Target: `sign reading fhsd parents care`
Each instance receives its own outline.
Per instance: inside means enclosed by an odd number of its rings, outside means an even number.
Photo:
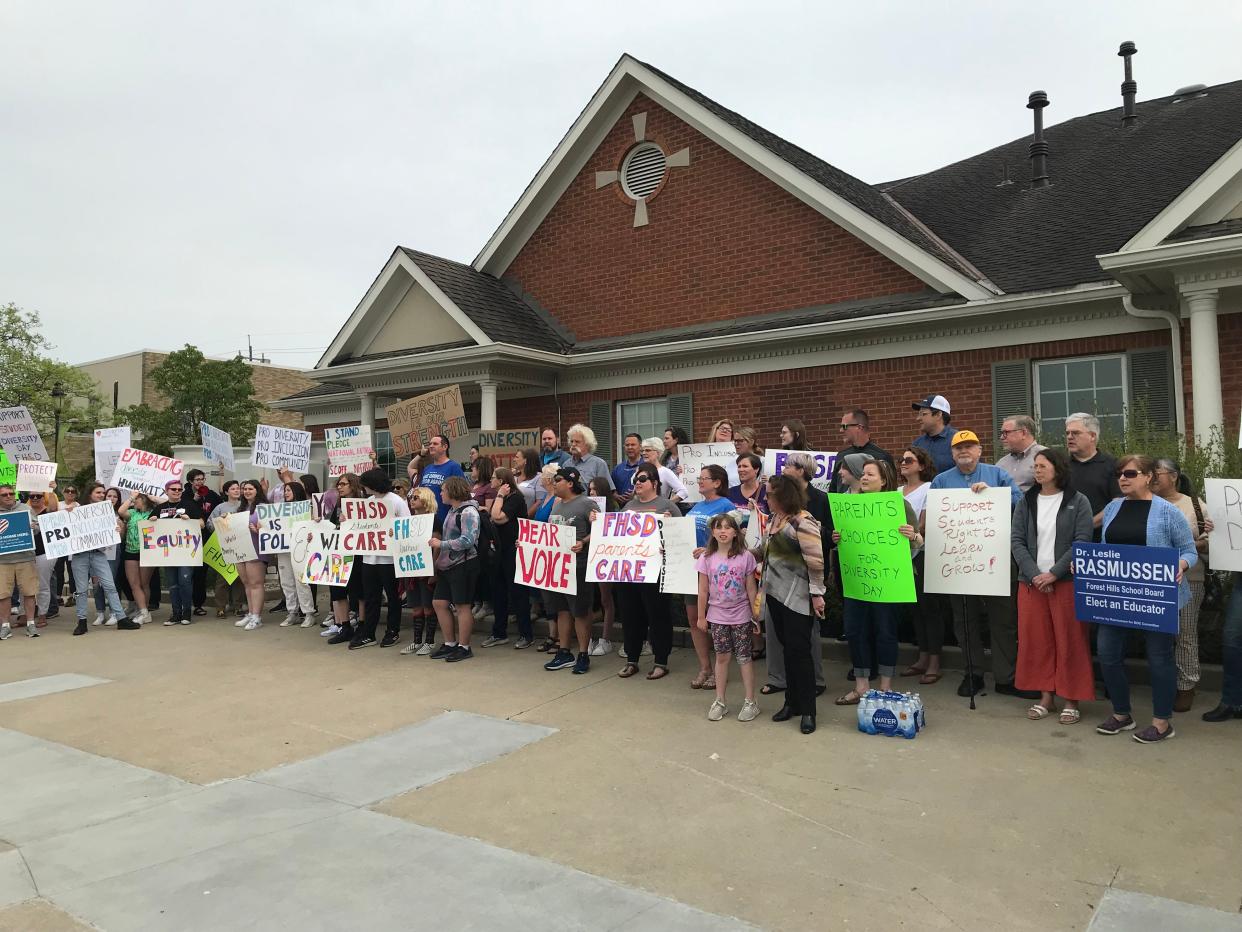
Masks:
[[[399,457],[413,456],[427,443],[433,434],[442,434],[451,441],[463,436],[468,432],[459,385],[452,386],[386,406],[386,415],[395,455]]]
[[[593,521],[587,562],[586,579],[591,582],[643,583],[658,583],[663,565],[659,519],[654,513],[621,511],[602,513]]]
[[[930,489],[926,501],[925,568],[925,591],[937,593],[1006,596],[1010,594],[1011,528],[1011,492],[1007,487],[995,487],[977,493],[967,489]]]
[[[26,459],[48,460],[48,453],[41,439],[28,409],[24,406],[0,408],[0,446],[12,461],[18,461]]]
[[[110,502],[104,501],[85,505],[80,505],[71,511],[59,510],[41,515],[39,521],[39,532],[43,540],[46,554],[49,559],[57,559],[82,552],[117,545],[120,541],[117,526],[116,514]]]
[[[140,565],[153,567],[160,566],[186,566],[197,567],[203,565],[203,528],[195,521],[172,518],[143,522],[139,525],[140,543]]]
[[[163,496],[166,484],[170,481],[181,480],[184,467],[184,462],[171,457],[157,455],[146,451],[128,447],[121,452],[110,485],[126,491],[138,491],[150,496]]]
[[[880,603],[908,603],[917,601],[913,575],[911,543],[898,529],[907,522],[904,499],[899,491],[856,494],[828,494],[835,529],[841,534],[838,549],[844,596],[857,600]]]
[[[764,454],[763,465],[764,475],[769,477],[782,474],[785,462],[789,454],[795,452],[802,452],[813,459],[815,466],[815,471],[810,483],[822,491],[827,491],[836,465],[837,453],[832,452],[777,450],[767,449]]]
[[[1074,587],[1075,612],[1077,620],[1177,635],[1179,628],[1178,587],[1176,580],[1180,562],[1178,551],[1170,548],[1075,542],[1072,564]]]
[[[276,469],[287,468],[296,472],[307,472],[309,468],[311,440],[311,432],[259,424],[257,428],[252,448],[252,464],[259,467]]]

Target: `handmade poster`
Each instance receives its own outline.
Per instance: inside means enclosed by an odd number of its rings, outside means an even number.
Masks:
[[[1206,478],[1205,485],[1207,507],[1206,514],[1214,522],[1214,528],[1208,538],[1209,543],[1208,562],[1212,569],[1242,571],[1242,480],[1232,479]]]
[[[348,583],[354,564],[354,558],[340,549],[340,531],[328,521],[319,521],[299,524],[294,532],[290,558],[295,574],[299,574],[303,582],[310,585],[344,586]]]
[[[952,594],[1009,596],[1011,575],[1011,491],[1003,486],[976,493],[968,489],[929,489],[926,500],[925,563],[925,591]]]
[[[35,550],[35,543],[32,531],[31,513],[25,509],[0,513],[0,555],[29,552]]]
[[[203,565],[203,529],[196,521],[173,518],[167,518],[139,523],[140,553],[140,565],[149,567],[180,566],[197,567]]]
[[[696,521],[691,517],[672,517],[660,516],[661,540],[663,555],[663,571],[660,578],[660,590],[665,593],[689,595],[698,595],[698,577],[693,552],[697,546]]]
[[[815,465],[815,471],[810,484],[823,491],[827,492],[836,464],[837,452],[828,452],[777,450],[769,449],[765,451],[763,465],[763,475],[769,477],[782,474],[785,461],[791,452],[802,452],[811,457]]]
[[[4,485],[15,486],[17,471],[15,462],[11,461],[1,448],[0,450],[0,485]]]
[[[361,555],[391,556],[391,539],[393,519],[389,515],[388,507],[383,501],[369,498],[363,499],[347,498],[341,500],[341,549],[347,553]]]
[[[829,493],[828,498],[835,530],[841,533],[838,550],[843,592],[847,598],[876,603],[911,603],[917,601],[913,572],[911,542],[897,530],[907,522],[904,499],[899,491],[858,494]]]
[[[310,497],[312,520],[319,521],[326,517],[324,513],[323,501],[325,493],[312,493]]]
[[[382,500],[367,498],[343,498],[340,502],[340,516],[342,523],[364,519],[386,518],[388,514],[388,507]]]
[[[588,499],[596,504],[598,514],[607,513],[607,499],[603,496],[587,496]]]
[[[517,554],[514,582],[521,585],[548,591],[576,595],[577,555],[571,549],[576,540],[576,533],[573,526],[531,521],[519,518]]]
[[[209,462],[217,462],[230,472],[235,472],[235,465],[231,435],[227,432],[216,428],[204,422],[200,422],[200,429],[204,458]]]
[[[80,505],[71,511],[59,510],[43,514],[39,520],[39,532],[43,540],[46,556],[50,559],[57,559],[85,551],[113,546],[120,542],[115,511],[110,502],[105,501],[84,505]]]
[[[433,528],[434,514],[427,514],[393,518],[390,545],[390,552],[394,559],[395,577],[402,578],[428,577],[434,575],[433,553],[430,543]]]
[[[386,416],[396,457],[414,456],[435,434],[442,434],[451,441],[464,436],[468,431],[459,385],[445,388],[386,406]]]
[[[682,470],[681,479],[687,491],[686,501],[695,502],[703,500],[697,484],[699,474],[703,466],[714,464],[722,467],[727,471],[729,488],[739,484],[736,468],[736,450],[732,443],[678,444],[678,462]],[[721,495],[727,490],[721,490]]]
[[[291,545],[291,533],[294,525],[311,520],[311,501],[296,501],[271,504],[259,504],[254,511],[258,522],[259,554],[271,554],[289,552]]]
[[[127,446],[121,453],[116,468],[108,485],[127,491],[138,491],[150,496],[163,496],[166,483],[173,480],[183,480],[184,463],[172,457],[162,456]]]
[[[1090,622],[1176,635],[1179,629],[1178,586],[1176,581],[1180,560],[1177,550],[1170,548],[1075,542],[1072,564],[1076,618],[1081,622]]]
[[[16,491],[34,492],[45,493],[54,489],[58,463],[48,462],[30,459],[17,462],[17,474]]]
[[[131,430],[129,425],[109,428],[95,429],[94,436],[95,480],[107,484],[113,475],[122,452],[131,445]]]
[[[325,429],[325,447],[327,454],[329,478],[335,479],[348,472],[360,474],[371,468],[373,451],[371,426],[365,425],[359,426],[333,427]]]
[[[593,522],[587,559],[586,579],[591,582],[641,583],[658,583],[663,564],[659,520],[655,513],[641,513],[629,511],[603,513]]]
[[[477,444],[481,456],[487,456],[493,460],[495,466],[504,466],[516,470],[520,470],[520,451],[526,448],[541,449],[539,428],[505,431],[479,431]]]
[[[251,463],[257,467],[276,469],[287,468],[295,472],[303,473],[309,470],[311,439],[311,433],[307,431],[261,424],[256,427],[256,435],[252,444]]]
[[[48,460],[48,452],[41,439],[28,409],[24,405],[0,409],[0,446],[14,462],[27,459]]]
[[[221,576],[228,585],[232,585],[238,578],[238,574],[234,565],[225,559],[214,531],[203,543],[203,564],[209,567]]]
[[[247,510],[231,514],[224,514],[214,519],[215,534],[224,560],[231,564],[259,560],[250,531],[250,514]]]

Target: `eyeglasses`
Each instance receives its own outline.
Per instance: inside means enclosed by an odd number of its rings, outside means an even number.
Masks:
[[[11,491],[4,492],[0,492],[0,497],[14,497],[15,493]]]
[[[999,431],[999,435],[1003,437],[1013,433],[1017,433],[1021,432],[1020,429],[1003,429],[1003,428]]]
[[[1085,435],[1088,432],[1080,430],[1067,430],[1064,435],[1068,438],[1074,438]]]
[[[845,431],[851,428],[861,427],[862,425],[855,423],[843,423],[839,426],[841,431]]]
[[[1117,477],[1120,478],[1134,479],[1141,475],[1140,471],[1136,469],[1124,469],[1117,471]]]

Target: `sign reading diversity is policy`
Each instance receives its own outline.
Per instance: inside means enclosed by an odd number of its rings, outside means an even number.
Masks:
[[[311,502],[307,501],[281,502],[272,504],[262,503],[256,506],[255,513],[258,524],[259,554],[269,554],[288,552],[291,548],[293,525],[311,520]]]
[[[251,463],[257,467],[276,469],[287,468],[295,472],[305,473],[309,470],[311,439],[311,432],[260,424],[256,429],[256,435],[253,441]]]
[[[442,434],[451,441],[464,436],[468,431],[459,385],[452,386],[389,405],[385,409],[395,455],[399,457],[413,456],[427,443],[433,434]]]
[[[116,545],[120,542],[115,511],[110,502],[104,501],[79,506],[71,511],[59,510],[43,514],[39,520],[39,532],[43,540],[46,556],[50,559],[57,559],[82,552]]]
[[[576,555],[571,549],[576,541],[574,526],[531,521],[519,517],[517,555],[514,582],[529,587],[572,595],[576,594]]]
[[[1176,635],[1179,629],[1178,586],[1176,580],[1180,559],[1177,550],[1171,548],[1075,542],[1072,562],[1075,611],[1077,620]]]
[[[938,593],[1006,596],[1010,594],[1011,530],[1011,491],[1003,486],[975,492],[968,489],[929,489],[926,500],[925,567],[925,591]]]
[[[604,512],[593,522],[587,561],[586,580],[593,582],[639,583],[658,583],[663,565],[659,521],[657,514],[628,511]]]
[[[828,494],[835,529],[841,534],[838,549],[844,596],[863,601],[885,603],[908,603],[917,601],[913,572],[911,542],[897,530],[907,522],[904,499],[899,491],[858,494]]]
[[[763,474],[768,477],[782,474],[785,462],[791,452],[802,452],[811,457],[815,465],[815,473],[811,480],[811,484],[822,491],[827,491],[836,465],[837,452],[796,451],[767,449],[764,455]]]

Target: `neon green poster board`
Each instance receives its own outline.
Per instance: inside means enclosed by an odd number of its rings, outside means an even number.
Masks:
[[[844,595],[855,600],[883,603],[909,603],[917,601],[913,573],[911,543],[898,530],[907,520],[904,499],[899,491],[855,494],[828,494],[835,529],[841,533],[838,552]]]
[[[213,532],[203,544],[203,565],[211,567],[231,586],[238,576],[235,566],[225,560],[220,547]]]

